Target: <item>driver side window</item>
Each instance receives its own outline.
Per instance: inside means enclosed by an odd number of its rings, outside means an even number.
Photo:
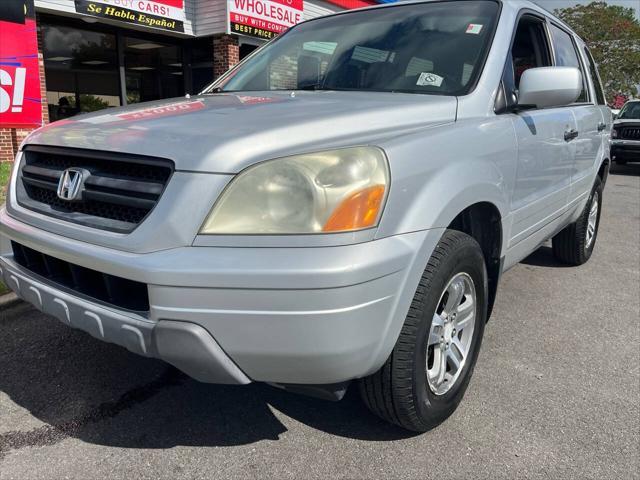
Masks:
[[[524,15],[519,21],[513,41],[512,47],[506,61],[501,83],[495,103],[495,113],[502,113],[509,112],[517,103],[519,85],[523,73],[530,68],[552,66],[552,58],[545,27],[545,20],[532,15]]]
[[[519,85],[522,75],[527,69],[540,67],[551,66],[551,57],[544,26],[543,20],[537,18],[532,16],[523,16],[518,25],[511,52],[513,68],[513,77],[515,89],[519,88]]]

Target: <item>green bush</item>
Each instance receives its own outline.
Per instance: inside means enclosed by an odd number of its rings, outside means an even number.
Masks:
[[[0,205],[4,204],[5,200],[5,190],[7,185],[12,164],[8,162],[2,162],[0,165]]]
[[[7,162],[2,162],[0,165],[0,206],[4,204],[5,200],[5,190],[7,185],[12,164]],[[0,295],[5,294],[8,290],[4,284],[0,281]]]

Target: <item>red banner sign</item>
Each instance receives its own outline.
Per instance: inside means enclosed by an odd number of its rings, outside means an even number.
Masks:
[[[34,14],[33,0],[1,0],[3,4],[0,9],[0,127],[32,127],[42,125],[42,109],[36,24]]]
[[[304,5],[303,0],[228,0],[229,33],[269,39],[281,33],[303,20]]]

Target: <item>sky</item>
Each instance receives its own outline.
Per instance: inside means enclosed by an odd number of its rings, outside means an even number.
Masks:
[[[563,8],[573,6],[577,4],[587,4],[594,0],[532,0],[536,3],[548,10],[552,11],[557,8]],[[607,3],[614,5],[618,5],[636,9],[635,10],[637,16],[640,20],[640,0],[607,0]]]

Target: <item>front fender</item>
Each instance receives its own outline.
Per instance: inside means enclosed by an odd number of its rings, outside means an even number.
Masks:
[[[503,219],[509,216],[510,202],[516,172],[517,146],[511,123],[502,117],[494,117],[489,119],[461,122],[442,128],[436,128],[400,139],[383,146],[389,158],[392,182],[386,207],[377,234],[378,238],[405,233],[437,228],[446,228],[459,213],[471,205],[481,202],[491,203],[497,208]]]
[[[376,234],[378,238],[405,233],[423,231],[422,240],[415,250],[414,256],[402,284],[401,291],[379,348],[373,353],[371,374],[382,365],[393,349],[409,309],[422,274],[433,251],[445,230],[460,212],[471,205],[481,202],[491,203],[499,210],[503,221],[503,235],[507,235],[509,221],[510,201],[515,179],[517,161],[517,147],[511,121],[497,116],[489,119],[478,119],[425,130],[386,142],[380,146],[385,150],[389,158],[391,170],[391,186],[386,207]]]

